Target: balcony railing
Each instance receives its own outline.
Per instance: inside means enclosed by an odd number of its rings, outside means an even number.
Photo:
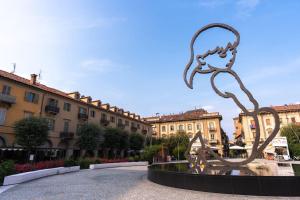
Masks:
[[[250,127],[250,129],[256,129],[256,128],[255,124],[251,124]]]
[[[84,113],[78,113],[78,119],[83,120],[87,120],[88,119],[88,115]]]
[[[144,130],[143,128],[142,133],[146,135],[148,131],[145,129]]]
[[[214,127],[209,127],[209,131],[216,131],[216,128]]]
[[[137,127],[133,126],[131,127],[131,131],[136,132],[137,131]]]
[[[101,119],[100,122],[103,126],[107,126],[110,122],[106,119]]]
[[[118,122],[117,127],[123,129],[125,128],[125,124],[121,123],[119,123]]]
[[[215,139],[212,139],[208,141],[210,142],[208,143],[213,144],[217,144],[219,142]]]
[[[60,138],[65,140],[66,139],[73,139],[74,137],[74,133],[72,132],[60,132]]]
[[[55,105],[46,105],[45,109],[45,113],[46,112],[50,114],[54,114],[54,115],[58,114],[60,110],[59,107],[58,107]]]
[[[15,104],[16,102],[16,97],[14,96],[4,94],[0,93],[0,102],[6,103],[12,105],[10,104]]]

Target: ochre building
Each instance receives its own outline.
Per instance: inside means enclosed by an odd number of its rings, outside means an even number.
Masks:
[[[79,127],[85,123],[94,123],[104,127],[116,127],[127,131],[128,133],[135,132],[145,135],[151,135],[151,126],[147,123],[143,121],[139,115],[130,112],[118,107],[107,104],[103,104],[100,100],[94,100],[89,96],[83,96],[78,92],[66,93],[39,83],[37,80],[37,75],[32,74],[30,79],[26,79],[11,73],[0,70],[0,147],[7,150],[18,149],[22,149],[15,141],[15,136],[13,128],[15,122],[24,118],[32,116],[47,118],[49,125],[49,141],[39,148],[50,149],[57,151],[64,151],[64,154],[72,155],[74,151],[78,151],[79,147],[76,145],[77,137],[76,133]]]
[[[144,119],[148,122],[152,124],[152,131],[153,137],[161,138],[168,137],[174,135],[178,132],[184,131],[189,137],[191,140],[197,132],[201,131],[205,140],[206,140],[208,145],[217,152],[222,153],[223,148],[221,134],[221,127],[220,123],[223,117],[217,112],[208,113],[205,109],[196,109],[177,114],[167,115],[148,117]],[[195,148],[201,144],[198,140],[198,144],[193,145]]]

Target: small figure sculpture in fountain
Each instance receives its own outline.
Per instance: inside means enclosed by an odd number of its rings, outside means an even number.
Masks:
[[[252,117],[255,123],[256,134],[251,153],[247,159],[236,162],[226,160],[213,151],[211,148],[206,145],[200,130],[190,142],[186,152],[186,156],[190,163],[195,166],[205,164],[220,164],[233,167],[236,167],[244,165],[254,160],[266,147],[274,138],[279,130],[279,118],[277,112],[273,109],[269,107],[259,107],[259,105],[250,92],[246,88],[237,74],[232,68],[236,58],[237,50],[240,40],[240,36],[237,30],[227,24],[216,23],[205,26],[196,32],[191,41],[190,46],[190,59],[184,71],[184,81],[189,88],[193,89],[193,79],[196,74],[212,74],[210,79],[213,90],[220,96],[224,98],[231,98],[239,108],[247,115]],[[214,28],[221,28],[234,34],[236,40],[232,43],[228,42],[225,47],[220,47],[218,46],[201,54],[195,54],[194,49],[195,40],[200,37],[203,32]],[[217,87],[215,83],[215,77],[222,73],[224,73],[233,77],[237,82],[242,90],[253,104],[254,109],[251,111],[247,110],[245,106],[239,100],[236,95],[230,92],[221,92]],[[269,136],[261,145],[259,145],[260,139],[260,129],[258,116],[262,111],[273,115],[275,122],[275,126],[272,133]],[[223,59],[230,55],[232,57],[225,66],[214,66],[204,61],[208,56],[218,54],[221,59]],[[190,152],[192,145],[198,138],[200,140],[201,146],[197,151],[197,157],[191,157]],[[207,152],[211,154],[219,161],[215,162],[207,162],[206,157]],[[197,65],[191,72],[189,78],[187,77],[192,65],[195,61]]]

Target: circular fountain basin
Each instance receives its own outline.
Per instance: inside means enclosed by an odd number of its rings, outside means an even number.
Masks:
[[[191,168],[191,164],[186,162],[187,163],[177,163],[155,164],[148,166],[148,179],[153,182],[163,185],[178,188],[209,192],[232,194],[250,195],[269,196],[300,196],[300,178],[299,173],[294,170],[299,169],[300,165],[296,166],[287,163],[281,164],[276,163],[263,165],[258,163],[252,163],[245,167],[235,168],[231,168],[223,166],[203,167],[203,166]]]

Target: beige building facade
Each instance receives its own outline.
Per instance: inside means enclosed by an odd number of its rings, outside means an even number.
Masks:
[[[69,155],[75,150],[80,150],[76,144],[78,137],[76,133],[79,127],[85,123],[93,123],[103,127],[112,127],[124,130],[129,133],[136,132],[150,137],[152,129],[150,125],[141,119],[139,115],[130,112],[118,107],[107,104],[103,104],[100,100],[92,100],[91,97],[82,95],[78,92],[66,93],[53,88],[48,87],[39,83],[36,75],[31,75],[31,79],[26,79],[16,75],[0,70],[0,148],[6,149],[13,148],[21,148],[15,141],[15,137],[13,127],[15,122],[26,117],[34,116],[39,117],[43,117],[47,119],[49,124],[49,141],[40,148],[63,150]]]
[[[221,123],[222,117],[219,113],[215,112],[213,113],[209,113],[202,109],[195,109],[179,114],[167,115],[157,116],[145,118],[147,122],[151,123],[152,127],[152,131],[153,137],[160,138],[164,138],[169,137],[176,134],[176,133],[184,131],[189,137],[191,140],[200,130],[204,138],[207,142],[207,144],[221,154],[222,154],[223,149],[221,133]],[[196,141],[193,147],[197,148],[197,147],[201,146],[200,141]]]
[[[280,120],[280,128],[289,124],[298,124],[300,121],[300,104],[289,104],[291,105],[273,106],[271,107],[278,112]],[[253,118],[242,113],[239,116],[239,122],[236,122],[236,124],[240,123],[242,127],[241,133],[243,140],[246,145],[246,149],[250,152],[252,148],[256,134],[256,129],[255,124]],[[274,128],[275,124],[274,118],[271,114],[267,113],[262,113],[259,115],[260,135],[260,143],[263,143],[266,139],[272,132]],[[274,145],[270,144],[265,150],[265,154],[275,152],[276,145],[274,141]],[[279,131],[274,140],[283,140],[282,136],[281,136]],[[287,146],[285,150],[282,151],[287,151]],[[238,129],[235,131],[237,132],[240,130]]]

